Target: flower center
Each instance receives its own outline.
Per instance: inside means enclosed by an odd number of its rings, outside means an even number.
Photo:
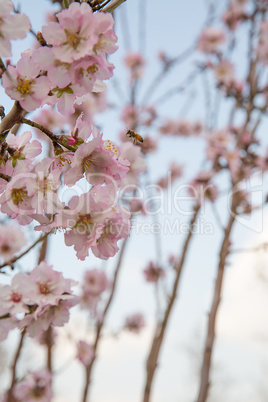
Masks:
[[[32,82],[33,84],[33,80],[29,80],[19,77],[17,81],[18,81],[18,84],[16,88],[20,93],[24,95],[30,93]]]
[[[13,303],[18,303],[20,302],[22,298],[21,294],[17,293],[13,292],[15,293],[12,293],[11,297],[11,301],[15,302]]]
[[[72,229],[77,229],[75,230],[79,233],[77,234],[83,234],[87,233],[90,234],[93,232],[94,228],[94,224],[91,220],[91,216],[89,215],[83,215],[85,216],[81,216],[79,220],[77,222],[73,227]]]
[[[50,292],[49,288],[47,284],[39,284],[39,290],[41,294],[48,294]]]
[[[90,74],[93,74],[97,72],[98,70],[99,69],[97,64],[96,63],[92,65],[87,68],[87,72]]]
[[[19,189],[13,189],[11,194],[12,200],[14,205],[18,205],[18,204],[22,203],[27,196],[27,192],[24,187]]]
[[[97,160],[92,158],[92,155],[89,155],[85,157],[82,162],[82,167],[84,171],[85,172],[90,173],[94,173],[96,169],[95,168],[97,164],[98,166],[98,162]]]
[[[77,33],[72,33],[66,30],[65,31],[66,36],[67,40],[67,43],[73,47],[76,50],[79,44],[81,39]]]

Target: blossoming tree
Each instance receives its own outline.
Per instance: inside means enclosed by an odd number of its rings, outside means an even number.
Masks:
[[[210,309],[201,368],[197,402],[205,402],[209,398],[215,330],[225,270],[232,248],[231,234],[235,224],[264,206],[265,196],[257,206],[251,200],[245,182],[268,169],[267,156],[263,151],[261,123],[267,111],[267,85],[265,74],[268,61],[268,4],[266,0],[227,0],[223,11],[217,13],[211,5],[206,23],[192,46],[177,57],[169,56],[163,52],[159,53],[160,73],[154,78],[144,76],[146,61],[141,52],[128,51],[123,61],[129,75],[128,83],[129,96],[124,100],[119,83],[114,80],[114,87],[121,102],[119,111],[122,130],[116,143],[96,122],[95,115],[114,108],[106,101],[106,81],[111,80],[118,67],[110,62],[110,56],[117,50],[113,11],[124,7],[123,0],[55,1],[57,10],[48,15],[46,24],[36,33],[32,30],[30,18],[15,8],[11,0],[0,0],[0,72],[3,89],[14,105],[7,113],[4,105],[0,106],[0,202],[1,214],[0,249],[2,283],[0,287],[0,341],[17,334],[19,338],[12,362],[9,378],[1,400],[8,402],[56,400],[55,386],[56,376],[54,352],[61,337],[57,331],[69,321],[71,308],[75,316],[79,308],[90,315],[90,339],[70,336],[75,344],[75,359],[82,364],[85,378],[81,398],[82,402],[88,401],[93,368],[97,359],[105,322],[117,289],[119,272],[124,268],[123,259],[131,229],[136,227],[138,218],[144,223],[151,219],[151,233],[156,245],[155,252],[142,268],[145,280],[154,287],[157,313],[145,368],[145,381],[142,397],[143,402],[152,401],[152,387],[179,286],[199,217],[205,214],[205,204],[210,203],[220,235],[215,286]],[[193,177],[182,176],[185,169],[178,156],[175,161],[170,160],[167,174],[152,180],[151,156],[168,137],[173,138],[175,150],[179,140],[203,141],[203,161]],[[182,177],[185,183],[175,190],[189,199],[190,210],[178,213],[189,219],[185,231],[179,228],[180,250],[163,257],[163,238],[152,229],[164,226],[163,216],[168,211],[157,208],[157,201],[162,203]],[[55,267],[47,262],[47,250],[59,232],[64,232],[65,247],[72,247],[78,262],[90,258],[104,262],[116,256],[116,265],[112,275],[92,265],[85,272],[81,284],[66,276],[63,267]],[[19,373],[18,367],[26,338],[37,342],[47,350],[41,369]],[[202,80],[205,97],[205,114],[191,120],[185,117],[190,106],[187,91],[198,77]],[[249,51],[245,60],[245,73],[237,79],[233,56],[240,45],[236,33],[242,26],[247,28]],[[164,79],[190,57],[193,61],[192,69],[183,82],[173,84],[171,89],[154,98]],[[162,112],[161,104],[186,91],[186,107],[178,118]],[[127,316],[117,335],[124,329],[137,334],[146,324],[142,311],[134,311]],[[31,34],[35,39],[33,46],[22,51],[16,64],[13,59],[11,42],[22,39]],[[38,264],[21,268],[20,260],[34,250],[38,253]],[[141,99],[138,92],[143,82],[149,87]],[[220,101],[225,101],[227,106],[222,113]],[[219,214],[217,204],[221,209],[224,202],[224,214]],[[192,157],[189,149],[186,161]],[[212,101],[212,90],[215,95],[214,105]],[[63,196],[68,189],[68,197]]]

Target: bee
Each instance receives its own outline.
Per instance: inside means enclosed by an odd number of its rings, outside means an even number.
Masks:
[[[143,143],[143,138],[133,130],[128,130],[126,134],[128,137],[133,139],[133,144],[136,144],[138,142]]]

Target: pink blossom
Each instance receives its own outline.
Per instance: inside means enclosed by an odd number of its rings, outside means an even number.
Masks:
[[[32,173],[19,173],[12,177],[11,181],[6,184],[6,191],[2,194],[0,198],[1,210],[3,213],[7,214],[13,218],[18,220],[21,225],[25,225],[29,224],[32,220],[30,215],[34,213],[35,209],[32,205],[32,200],[36,192],[36,175]]]
[[[13,163],[13,167],[17,162],[17,160],[26,160],[30,161],[34,160],[36,156],[40,154],[42,150],[42,146],[40,142],[36,140],[30,141],[32,137],[32,133],[30,131],[26,131],[20,135],[16,136],[11,133],[9,133],[6,139],[7,143],[16,151],[12,153],[10,158]]]
[[[92,269],[94,270],[87,270],[84,275],[84,280],[82,289],[84,294],[90,294],[96,297],[97,297],[107,289],[109,284],[107,277],[104,271],[101,271],[97,269]]]
[[[11,47],[10,40],[19,39],[23,39],[26,35],[29,30],[30,30],[31,26],[30,22],[28,18],[25,14],[10,14],[14,8],[13,3],[9,0],[0,0],[0,22],[1,20],[0,29],[0,57],[7,57],[11,56]]]
[[[131,332],[138,334],[141,330],[141,329],[145,327],[145,322],[144,317],[142,313],[136,313],[131,315],[130,315],[125,319],[124,328],[125,329]]]
[[[3,342],[7,337],[10,331],[17,327],[17,323],[18,321],[16,317],[9,317],[5,318],[0,318],[0,342]]]
[[[163,277],[165,276],[165,272],[161,267],[157,265],[152,262],[151,261],[145,270],[143,271],[147,282],[156,283]]]
[[[91,362],[93,358],[95,353],[93,348],[91,345],[84,341],[80,340],[77,345],[77,357],[84,366],[88,366]]]
[[[228,128],[218,130],[214,130],[208,133],[205,138],[208,142],[208,146],[206,150],[206,152],[208,159],[212,160],[221,155],[226,151],[233,140],[233,137],[230,132]]]
[[[145,216],[147,214],[146,211],[146,210],[142,201],[134,198],[130,201],[129,206],[130,211],[132,214],[136,214],[140,212],[141,214]]]
[[[143,154],[146,155],[155,151],[156,151],[157,147],[157,140],[154,139],[148,136],[144,137],[143,138],[143,143],[140,144],[141,149]]]
[[[97,303],[100,299],[102,294],[109,286],[109,282],[107,277],[104,271],[101,271],[97,269],[87,270],[84,275],[84,278],[82,286],[82,291],[80,304],[81,308],[93,310],[95,309]]]
[[[68,9],[63,10],[57,14],[58,22],[51,22],[46,26],[44,26],[42,30],[44,38],[48,44],[53,45],[52,49],[54,54],[57,59],[64,63],[70,63],[83,57],[93,53],[93,48],[96,44],[98,40],[98,36],[95,32],[97,28],[97,22],[90,6],[85,3],[80,4],[76,3],[72,3]]]
[[[12,225],[0,225],[0,257],[4,259],[4,261],[7,261],[14,256],[14,254],[18,253],[27,243],[26,239],[23,232],[18,226]]]
[[[214,53],[218,51],[219,46],[220,46],[225,43],[226,39],[225,35],[222,29],[208,26],[202,32],[199,38],[197,45],[197,49],[201,52],[206,53],[204,54]]]
[[[222,20],[228,27],[231,31],[234,31],[237,27],[243,15],[243,10],[235,5],[230,4],[229,8],[224,12],[222,16]]]
[[[141,155],[141,149],[130,142],[122,144],[120,151],[120,157],[128,160],[130,164],[129,170],[126,177],[122,180],[122,188],[126,191],[132,191],[134,187],[138,186],[138,179],[139,175],[147,170],[147,167],[144,159]]]
[[[54,270],[52,266],[48,265],[46,261],[43,261],[31,272],[29,277],[32,283],[32,285],[28,292],[28,294],[35,303],[42,307],[48,305],[58,305],[59,300],[63,300],[67,299],[72,298],[71,293],[71,288],[72,282],[68,279],[64,279],[62,273]]]
[[[94,45],[93,50],[96,54],[104,55],[105,53],[110,54],[114,53],[119,47],[114,44],[118,41],[113,29],[114,20],[111,14],[107,13],[99,12],[94,14],[96,24],[94,33],[97,37],[97,41]]]
[[[189,184],[188,191],[190,195],[194,198],[197,203],[201,205],[205,200],[206,198],[214,202],[218,195],[218,191],[216,186],[212,183],[210,183],[210,181],[214,175],[215,173],[212,171],[201,171]]]
[[[72,294],[72,299],[62,300],[59,301],[58,305],[48,305],[37,307],[34,314],[25,315],[25,317],[17,324],[20,329],[26,328],[27,332],[30,337],[35,337],[39,336],[42,332],[47,330],[50,325],[55,326],[62,326],[69,321],[70,312],[69,310],[79,302],[79,298],[73,295]]]
[[[132,53],[128,53],[126,57],[125,55],[124,61],[125,65],[130,69],[131,73],[131,79],[139,79],[142,77],[143,73],[143,69],[146,63],[141,53],[137,53],[131,52]]]
[[[139,119],[139,113],[137,108],[133,105],[128,105],[123,108],[123,110],[121,116],[122,121],[126,124],[128,129],[135,129],[136,125],[137,126]]]
[[[33,372],[28,375],[28,377],[15,385],[13,392],[16,402],[21,402],[25,401],[30,402],[48,402],[52,401],[51,374],[47,370],[43,369],[43,370]]]
[[[104,81],[112,76],[114,67],[113,64],[109,63],[104,59],[100,56],[96,55],[92,55],[79,60],[72,64],[70,71],[71,78],[73,83],[80,85],[80,90],[79,92],[80,96],[88,93],[93,91],[94,84],[98,80]]]
[[[27,305],[31,303],[31,299],[29,296],[29,292],[31,289],[31,281],[29,275],[22,273],[18,273],[12,278],[11,285],[7,285],[1,286],[0,300],[1,301],[0,310],[0,316],[7,314],[15,315],[18,313],[26,313],[30,311]]]
[[[130,212],[124,208],[117,206],[110,211],[106,216],[103,226],[103,229],[101,234],[96,241],[96,246],[91,246],[92,253],[97,257],[106,260],[111,257],[115,255],[119,249],[117,243],[120,239],[128,237],[130,232]]]
[[[82,115],[84,121],[92,121],[94,115],[101,112],[106,109],[107,105],[106,100],[106,89],[105,91],[97,93],[92,92],[77,98],[74,103],[75,113],[71,116],[69,116],[69,120],[71,125],[73,127],[78,116]]]
[[[34,208],[37,214],[43,214],[43,211],[50,214],[55,214],[59,210],[61,210],[64,206],[62,202],[58,199],[57,191],[61,185],[60,174],[61,176],[61,170],[59,169],[50,170],[53,160],[52,158],[45,158],[35,166],[35,192],[33,196],[31,201]]]
[[[215,75],[216,80],[217,80],[221,83],[222,83],[226,86],[230,86],[234,81],[234,65],[227,60],[223,59],[218,65],[214,65],[213,68]]]
[[[96,185],[89,192],[80,196],[74,196],[70,201],[67,209],[65,209],[55,216],[54,227],[60,228],[60,227],[69,229],[65,234],[65,244],[68,246],[74,245],[74,248],[77,253],[77,258],[84,260],[88,254],[89,248],[97,245],[97,239],[101,237],[105,224],[106,217],[109,213],[116,202],[116,188],[111,185],[104,186]]]
[[[203,127],[201,123],[197,121],[197,122],[192,123],[189,121],[184,119],[174,120],[168,119],[165,123],[160,126],[160,133],[163,134],[170,134],[175,136],[179,135],[182,136],[187,137],[191,135],[196,135],[200,133],[202,131]]]
[[[113,152],[112,147],[106,146],[106,149],[100,132],[97,132],[95,138],[88,142],[86,142],[79,146],[73,158],[70,170],[64,175],[64,183],[70,186],[74,185],[85,174],[86,179],[91,185],[101,184],[104,182],[109,182],[114,181],[120,184],[123,177],[125,177],[128,170],[128,162],[122,158],[118,159],[117,150]]]
[[[41,106],[47,95],[50,89],[50,84],[48,78],[44,76],[39,76],[40,70],[32,60],[32,55],[30,51],[26,51],[21,55],[21,59],[17,62],[17,68],[9,65],[6,72],[4,73],[2,82],[6,92],[12,99],[19,101],[22,107],[27,111],[31,111]]]

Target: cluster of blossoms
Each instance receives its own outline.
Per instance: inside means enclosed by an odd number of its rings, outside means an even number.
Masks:
[[[31,27],[30,22],[28,18],[25,14],[10,14],[14,9],[13,3],[9,0],[0,0],[0,22],[1,20],[0,29],[0,57],[9,57],[12,55],[11,50],[11,45],[10,40],[23,39],[27,34]]]
[[[124,324],[124,329],[134,333],[137,334],[145,327],[145,321],[144,317],[142,313],[135,313],[126,317]]]
[[[131,75],[130,73],[131,80],[140,79],[143,75],[143,70],[146,63],[145,59],[144,58],[141,53],[136,53],[130,52],[132,53],[128,53],[124,59],[124,64],[125,62],[126,67],[130,69]]]
[[[16,67],[9,65],[3,76],[3,85],[11,98],[17,100],[25,111],[31,111],[45,104],[53,105],[57,102],[58,111],[67,115],[67,120],[53,109],[44,109],[37,119],[39,123],[34,127],[39,131],[44,125],[44,131],[53,144],[55,157],[46,157],[36,164],[35,159],[42,151],[41,143],[36,140],[31,140],[32,134],[28,131],[16,136],[11,133],[5,138],[0,163],[0,204],[1,212],[17,220],[23,226],[35,221],[39,223],[34,230],[48,232],[64,230],[65,242],[67,246],[74,246],[78,259],[85,260],[90,248],[95,256],[104,259],[114,256],[118,250],[117,241],[130,235],[130,212],[117,204],[117,192],[121,186],[137,185],[139,174],[147,169],[141,154],[141,150],[130,143],[118,147],[109,140],[105,141],[100,132],[92,123],[92,109],[89,115],[87,109],[89,104],[96,104],[94,92],[102,89],[102,81],[111,77],[113,67],[107,60],[106,56],[116,50],[116,37],[112,28],[113,20],[111,14],[99,13],[93,14],[90,6],[85,3],[72,3],[69,8],[57,13],[56,20],[43,27],[39,49],[24,51]],[[71,198],[67,204],[58,196],[64,185],[70,187],[76,186],[75,192],[80,194]],[[87,193],[81,194],[81,188],[77,183],[83,177],[91,187]],[[153,110],[147,110],[147,120],[153,118]],[[71,126],[69,135],[64,134],[67,123]],[[99,102],[98,110],[103,109],[103,102]],[[49,130],[58,130],[58,136]]]
[[[73,306],[78,303],[78,297],[73,294],[72,287],[76,283],[69,279],[64,279],[62,273],[56,271],[43,260],[30,274],[22,273],[18,273],[13,277],[10,285],[0,285],[0,338],[2,342],[12,328],[26,329],[27,333],[32,337],[36,337],[51,326],[62,326],[69,320],[69,309]]]
[[[128,128],[129,129],[135,129],[138,125],[141,126],[150,126],[155,120],[157,116],[156,110],[153,106],[145,107],[138,108],[137,106],[130,104],[124,107],[121,114],[121,118]],[[123,136],[121,140],[125,141],[125,136]]]
[[[201,52],[206,54],[217,53],[219,50],[220,46],[224,44],[226,41],[226,37],[224,31],[220,28],[216,28],[209,26],[202,31],[197,44],[197,49]]]
[[[184,119],[180,119],[176,120],[168,119],[170,120],[166,120],[160,127],[159,130],[161,134],[186,137],[193,135],[198,135],[202,132],[203,128],[201,122],[197,121],[193,123],[189,121]]]
[[[93,91],[98,92],[103,89],[103,80],[111,78],[114,66],[108,62],[106,56],[114,52],[118,48],[115,44],[117,39],[113,30],[113,19],[110,14],[100,13],[93,14],[90,5],[84,4],[72,3],[69,8],[57,14],[57,22],[51,22],[42,28],[41,41],[42,45],[37,49],[24,51],[16,67],[8,66],[7,71],[3,76],[3,85],[7,93],[12,99],[17,100],[26,111],[31,111],[45,104],[52,105],[57,102],[58,111],[67,115],[75,112],[74,104],[77,99],[86,94]]]
[[[150,261],[147,267],[143,272],[145,276],[145,279],[147,282],[156,283],[162,278],[165,276],[165,272],[162,267],[161,267],[157,265]]]
[[[9,260],[17,253],[27,244],[26,239],[23,232],[18,226],[12,225],[0,225],[0,258],[5,262]]]
[[[93,269],[91,270],[87,270],[85,273],[82,288],[81,300],[80,304],[81,308],[89,310],[96,313],[96,307],[98,303],[101,299],[102,294],[107,290],[109,286],[109,282],[105,272],[101,271],[97,269]]]
[[[52,401],[53,394],[52,389],[52,375],[47,369],[43,369],[29,373],[28,373],[27,377],[18,382],[14,387],[12,391],[12,402],[22,402],[24,401],[33,402],[39,401],[40,402],[48,402]],[[2,402],[8,402],[8,393],[7,392],[3,397]]]
[[[227,10],[223,13],[223,17],[222,18],[224,22],[228,27],[232,31],[236,29],[239,23],[243,17],[245,13],[246,6],[248,2],[248,0],[232,0],[229,2],[229,6]]]

